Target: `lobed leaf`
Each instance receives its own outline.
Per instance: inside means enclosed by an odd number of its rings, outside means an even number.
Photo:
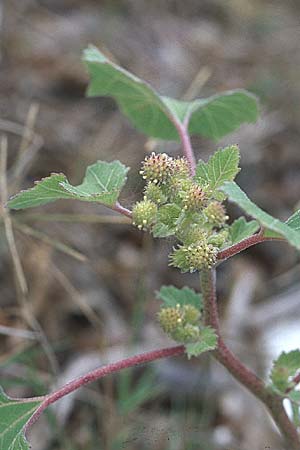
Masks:
[[[0,450],[29,450],[29,445],[24,435],[23,430],[25,425],[41,403],[41,400],[29,399],[14,399],[7,396],[0,387]]]
[[[243,90],[229,91],[204,99],[200,99],[189,102],[181,101],[159,95],[150,85],[106,58],[96,47],[90,46],[84,53],[84,58],[91,80],[87,92],[87,96],[110,96],[115,99],[124,115],[129,119],[136,128],[153,137],[168,140],[180,140],[175,123],[188,122],[188,127],[190,134],[199,134],[217,140],[238,128],[244,122],[255,122],[258,116],[258,110],[256,98],[251,94]]]
[[[285,393],[286,390],[295,386],[291,380],[299,372],[300,368],[300,350],[294,350],[287,353],[283,351],[278,358],[278,359],[273,362],[273,367],[271,373],[271,379],[273,384],[281,393]],[[295,396],[299,396],[296,393]]]
[[[194,343],[190,343],[185,345],[185,349],[189,359],[193,356],[198,356],[203,353],[205,352],[214,350],[217,346],[217,337],[214,330],[210,327],[204,327],[200,332],[200,340]]]
[[[198,309],[202,309],[203,306],[202,295],[187,287],[182,287],[184,288],[179,289],[174,286],[162,286],[160,290],[156,293],[156,297],[164,302],[165,306],[174,307],[178,304],[181,306],[189,304],[192,305]]]
[[[276,232],[280,236],[284,237],[288,242],[298,249],[300,249],[300,232],[295,230],[286,223],[284,223],[268,214],[251,201],[247,196],[235,182],[231,182],[227,181],[220,188],[222,192],[226,194],[231,201],[235,203],[240,207],[248,214],[259,221],[266,229]]]
[[[206,163],[200,160],[197,165],[195,178],[198,183],[203,186],[208,186],[213,192],[217,189],[226,181],[232,181],[240,170],[238,166],[240,157],[238,146],[234,145],[216,151],[210,158],[208,162]]]
[[[99,161],[88,167],[82,184],[75,186],[71,185],[64,174],[52,174],[48,177],[36,182],[34,187],[20,192],[9,200],[8,207],[15,209],[23,209],[42,205],[60,199],[75,199],[83,201],[98,202],[108,206],[113,206],[116,202],[120,192],[126,181],[126,175],[129,169],[118,161],[108,162]]]
[[[240,217],[232,223],[228,229],[229,233],[229,237],[231,242],[231,245],[235,244],[251,236],[256,232],[257,232],[259,228],[259,224],[256,220],[246,221],[245,217]]]

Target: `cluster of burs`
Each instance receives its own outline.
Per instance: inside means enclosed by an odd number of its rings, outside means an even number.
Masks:
[[[165,153],[153,153],[142,162],[141,174],[146,183],[143,200],[135,204],[132,212],[133,224],[142,230],[147,230],[152,233],[154,237],[161,237],[174,236],[180,242],[172,251],[170,255],[170,265],[178,268],[183,272],[192,272],[210,268],[217,262],[217,253],[224,245],[228,237],[226,222],[228,218],[223,204],[215,197],[216,193],[211,191],[207,185],[200,185],[195,177],[190,177],[190,168],[187,160],[183,157],[173,158]],[[200,312],[193,305],[179,306],[164,308],[159,312],[159,320],[163,329],[174,339],[181,342],[191,342],[197,339],[199,332],[198,324]]]

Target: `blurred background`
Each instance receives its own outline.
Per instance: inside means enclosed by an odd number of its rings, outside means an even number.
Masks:
[[[295,0],[202,0],[151,0],[4,0],[0,5],[0,132],[8,138],[7,172],[2,171],[1,196],[5,201],[5,184],[10,195],[52,172],[64,172],[72,184],[80,183],[87,165],[99,159],[110,161],[117,159],[131,167],[128,184],[122,193],[121,203],[128,208],[141,197],[142,182],[138,174],[141,160],[153,148],[176,155],[181,151],[177,143],[152,142],[135,130],[119,112],[113,100],[107,98],[87,99],[84,94],[89,80],[81,60],[82,50],[91,42],[121,65],[148,81],[163,94],[186,99],[210,95],[227,89],[246,88],[258,95],[261,103],[261,119],[254,125],[246,126],[217,143],[197,138],[193,142],[197,158],[206,159],[217,147],[238,142],[242,156],[238,182],[261,207],[282,220],[292,214],[300,200],[300,4]],[[154,293],[163,284],[199,288],[197,274],[183,275],[167,266],[167,258],[172,242],[155,240],[130,226],[127,220],[100,206],[76,201],[62,201],[39,208],[0,216],[0,338],[1,346],[0,369],[1,384],[11,396],[41,395],[86,371],[129,355],[171,344],[159,328],[155,319],[159,306]],[[116,450],[120,449],[187,450],[232,450],[281,449],[280,438],[262,406],[208,356],[197,359],[175,358],[111,376],[62,400],[38,421],[31,434],[32,450]],[[234,258],[218,269],[218,291],[223,334],[232,350],[262,377],[267,378],[272,360],[279,352],[299,347],[300,288],[299,255],[284,243],[264,243]],[[233,220],[242,212],[230,205],[229,210]],[[14,237],[6,231],[12,227]]]

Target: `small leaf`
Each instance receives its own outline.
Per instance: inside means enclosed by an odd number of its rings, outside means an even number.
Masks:
[[[289,217],[285,223],[294,230],[300,232],[300,209],[293,214],[293,215]]]
[[[13,209],[23,209],[42,205],[60,199],[74,199],[93,202],[99,202],[108,206],[113,206],[117,200],[120,192],[125,183],[128,168],[118,161],[114,161],[110,163],[99,161],[87,168],[83,183],[77,186],[71,186],[64,174],[51,174],[51,176],[38,181],[34,187],[30,189],[22,191],[10,199],[7,206]]]
[[[157,221],[152,231],[154,237],[159,237],[161,238],[170,236],[175,234],[176,229],[177,221],[182,211],[180,207],[172,203],[173,204],[167,204],[160,207],[157,214]]]
[[[96,47],[90,46],[84,53],[84,60],[87,66],[91,79],[87,94],[89,96],[110,96],[115,99],[124,115],[131,121],[136,128],[153,137],[168,140],[179,140],[179,135],[174,122],[181,123],[189,121],[189,134],[199,134],[216,140],[236,129],[244,122],[255,122],[258,115],[257,99],[251,94],[243,90],[229,91],[204,99],[200,99],[189,102],[180,101],[159,95],[150,85],[106,58]]]
[[[251,236],[256,232],[257,232],[259,228],[259,224],[256,220],[252,220],[248,222],[246,220],[244,217],[240,217],[231,224],[228,230],[230,239],[232,245],[237,243]]]
[[[13,399],[8,397],[0,387],[0,450],[29,450],[29,445],[24,435],[23,430],[25,425],[41,403],[41,400],[19,399]]]
[[[221,186],[221,191],[225,193],[231,201],[235,203],[239,206],[248,214],[259,221],[264,227],[270,230],[274,231],[285,238],[291,244],[298,249],[300,249],[300,232],[293,230],[288,224],[284,223],[268,214],[251,201],[235,182],[226,182]]]
[[[198,356],[203,353],[209,351],[213,350],[216,348],[217,344],[217,337],[214,330],[210,327],[204,327],[200,332],[200,340],[194,343],[192,343],[186,344],[185,349],[189,359],[193,356]]]
[[[175,234],[175,229],[161,222],[158,222],[153,226],[152,233],[155,238],[163,238],[171,236]]]
[[[213,191],[220,187],[225,181],[232,181],[240,170],[238,166],[239,162],[239,151],[238,146],[234,145],[219,150],[211,157],[207,163],[200,160],[197,165],[195,178],[198,183],[203,186],[207,185]]]
[[[285,393],[288,388],[294,387],[292,380],[300,369],[300,350],[294,350],[287,353],[286,352],[282,352],[278,359],[273,362],[273,367],[271,373],[271,379],[273,384],[281,393]]]
[[[288,395],[289,399],[293,402],[298,404],[299,406],[300,404],[300,391],[296,390],[293,390],[288,393]]]
[[[189,304],[192,305],[198,309],[201,310],[203,305],[202,300],[202,295],[187,287],[182,287],[184,288],[179,289],[173,286],[162,286],[160,290],[156,293],[156,297],[164,302],[165,306],[174,307],[178,304],[181,306]]]

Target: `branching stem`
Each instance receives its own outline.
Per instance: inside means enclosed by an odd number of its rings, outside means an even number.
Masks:
[[[215,358],[243,385],[259,399],[265,404],[286,441],[287,449],[292,450],[300,450],[300,439],[295,427],[288,417],[282,404],[283,398],[275,393],[258,377],[248,368],[232,353],[223,340],[220,333],[219,321],[216,297],[216,292],[215,269],[207,271],[202,271],[200,277],[202,291],[204,302],[204,321],[206,325],[214,328],[218,338],[218,346],[212,353]]]
[[[85,385],[112,373],[128,368],[167,357],[180,355],[184,353],[185,347],[182,345],[170,347],[156,350],[130,357],[117,362],[106,365],[96,369],[66,384],[61,388],[50,394],[45,396],[41,404],[32,416],[25,426],[24,430],[25,434],[31,426],[35,423],[47,407],[65,396]]]
[[[277,238],[265,237],[263,234],[263,229],[262,231],[247,238],[223,250],[219,251],[218,255],[217,256],[218,260],[225,260],[243,251],[250,247],[263,242],[274,240],[283,240],[283,238]]]
[[[204,325],[213,327],[218,337],[217,348],[211,353],[236,379],[265,404],[283,436],[289,450],[300,450],[300,440],[297,430],[286,414],[282,403],[284,397],[275,393],[253,372],[248,368],[232,353],[223,340],[220,333],[219,320],[216,297],[215,269],[200,272],[200,278],[204,302]],[[68,383],[54,392],[42,398],[41,404],[27,423],[24,429],[25,433],[38,419],[47,407],[63,397],[85,385],[112,373],[137,365],[157,360],[161,358],[184,354],[185,348],[182,344],[177,346],[156,350],[131,357],[96,369]],[[181,141],[183,152],[189,163],[191,176],[195,176],[196,162],[188,131],[188,117],[184,123],[171,119],[176,127]],[[224,260],[256,244],[273,238],[264,237],[264,230],[261,228],[260,232],[218,253],[218,260]],[[127,217],[132,218],[132,213],[118,202],[111,208]],[[300,380],[298,376],[294,380],[297,384]]]

